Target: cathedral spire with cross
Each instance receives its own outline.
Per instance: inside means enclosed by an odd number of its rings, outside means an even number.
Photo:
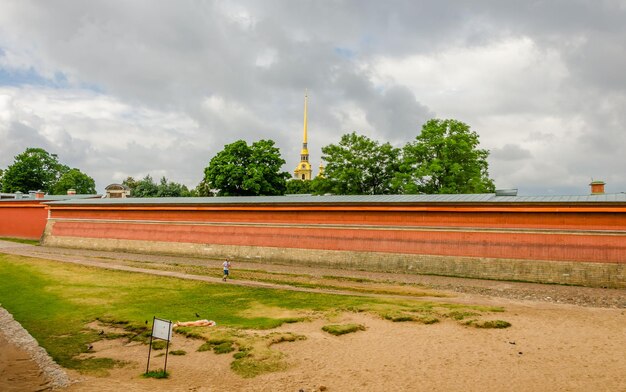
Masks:
[[[294,171],[295,178],[302,180],[311,180],[312,171],[311,166],[309,162],[309,155],[307,143],[307,101],[308,97],[305,89],[304,106],[304,115],[303,136],[303,140],[302,147],[300,155],[300,162]]]

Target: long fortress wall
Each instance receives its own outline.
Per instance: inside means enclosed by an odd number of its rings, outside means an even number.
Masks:
[[[626,288],[626,203],[568,203],[514,202],[495,202],[491,199],[475,202],[438,202],[436,197],[420,203],[420,198],[373,197],[335,197],[164,199],[134,199],[66,201],[48,204],[50,213],[44,236],[44,245],[139,252],[158,252],[215,258],[229,257],[236,259],[391,272],[431,274],[480,278]]]

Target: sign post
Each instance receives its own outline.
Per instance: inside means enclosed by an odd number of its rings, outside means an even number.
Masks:
[[[151,353],[152,344],[153,338],[164,340],[167,342],[166,346],[166,350],[165,363],[163,372],[166,373],[167,360],[169,349],[169,343],[171,339],[172,335],[172,331],[173,325],[171,321],[157,318],[153,316],[152,332],[150,336],[149,352],[147,364],[146,373],[148,373]]]

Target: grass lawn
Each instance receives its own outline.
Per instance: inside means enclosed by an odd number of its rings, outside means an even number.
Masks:
[[[362,278],[356,278],[337,276],[314,276],[310,275],[247,269],[237,269],[229,279],[234,280],[243,280],[254,281],[298,287],[350,291],[358,293],[363,293],[387,295],[397,295],[419,297],[445,297],[445,295],[433,290],[428,289],[418,284],[410,284]],[[200,275],[217,277],[222,275],[222,268],[208,268],[204,265],[182,264],[168,264],[146,261],[127,260],[115,259],[115,263],[134,267],[177,272],[195,275]]]
[[[232,331],[227,338],[232,339],[242,362],[232,368],[240,369],[250,348],[244,346],[257,344],[235,339],[244,330],[274,328],[284,323],[301,321],[313,313],[352,311],[367,311],[383,316],[390,314],[427,315],[431,317],[440,317],[467,312],[478,315],[501,312],[502,308],[495,308],[430,302],[415,300],[384,299],[266,289],[200,282],[128,272],[107,270],[28,257],[0,254],[0,302],[38,341],[61,366],[85,371],[96,370],[117,365],[114,361],[101,358],[77,359],[78,354],[88,352],[89,344],[102,339],[97,330],[87,328],[88,324],[98,319],[119,322],[131,331],[141,331],[154,316],[166,319],[186,321],[201,318],[215,320],[219,327]],[[295,337],[281,336],[279,341],[289,341]],[[194,329],[186,328],[186,332],[193,336]],[[275,343],[265,342],[265,348]]]
[[[40,241],[39,240],[35,240],[16,238],[4,237],[0,237],[0,240],[13,242],[26,244],[31,245],[40,245]]]

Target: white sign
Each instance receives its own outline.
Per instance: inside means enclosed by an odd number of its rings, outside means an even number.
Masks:
[[[156,338],[162,339],[168,341],[171,339],[172,333],[172,326],[173,326],[171,321],[155,318],[154,321],[152,336]]]

